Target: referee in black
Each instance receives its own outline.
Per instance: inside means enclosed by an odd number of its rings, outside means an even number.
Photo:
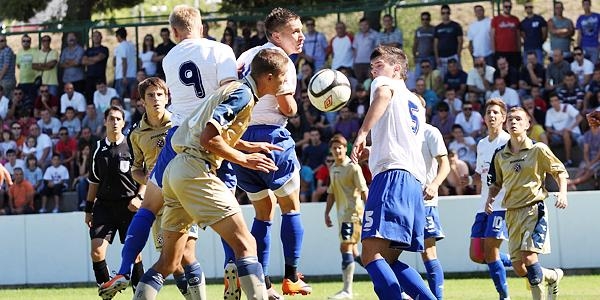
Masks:
[[[95,277],[98,285],[110,280],[109,271],[105,260],[107,245],[111,244],[118,230],[121,243],[125,242],[127,230],[132,218],[143,200],[139,193],[139,187],[131,175],[132,156],[125,136],[122,131],[125,124],[123,108],[112,106],[104,112],[104,120],[107,138],[98,141],[92,158],[89,177],[90,182],[85,210],[85,222],[90,229],[91,247],[91,255]],[[139,280],[138,274],[143,274],[143,267],[141,261],[141,256],[138,256],[132,274],[132,285],[135,286]],[[110,299],[115,295],[103,295],[103,299]]]

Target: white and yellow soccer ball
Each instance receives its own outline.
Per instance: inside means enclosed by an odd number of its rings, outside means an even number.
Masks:
[[[315,74],[308,83],[308,96],[313,106],[322,111],[329,112],[340,110],[348,101],[351,95],[351,87],[348,78],[342,73],[338,71],[330,69],[322,69]]]

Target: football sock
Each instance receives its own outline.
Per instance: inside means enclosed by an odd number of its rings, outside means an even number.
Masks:
[[[256,256],[247,256],[236,260],[236,264],[241,287],[242,289],[249,299],[268,299],[262,267]]]
[[[374,290],[377,295],[379,299],[389,299],[391,300],[396,299],[401,300],[401,291],[400,286],[398,280],[395,275],[389,264],[388,265],[384,259],[378,259],[368,263],[365,267],[372,281],[374,286]]]
[[[294,269],[298,266],[302,244],[304,229],[303,227],[300,213],[288,213],[282,215],[281,228],[280,236],[283,246],[283,251],[286,268],[285,278],[290,279],[295,282],[297,281],[296,270]],[[288,274],[288,265],[294,268],[293,274]]]
[[[251,229],[251,233],[255,238],[257,245],[257,253],[258,259],[262,266],[264,274],[268,274],[271,240],[271,229],[272,221],[262,221],[255,218]]]
[[[285,264],[284,269],[284,278],[291,280],[292,282],[296,282],[298,280],[297,275],[297,267],[287,264]]]
[[[504,267],[512,267],[512,262],[509,255],[507,253],[501,252],[500,253],[500,259]]]
[[[191,299],[206,299],[206,288],[204,274],[200,264],[196,261],[185,266],[184,265],[184,270],[188,285],[188,291],[190,295]]]
[[[104,260],[97,262],[93,262],[93,269],[97,284],[100,285],[103,283],[108,282],[110,279],[109,271],[105,260]]]
[[[532,287],[536,285],[538,285],[543,281],[543,277],[544,277],[541,265],[537,262],[529,266],[526,266],[527,272],[527,277],[529,282]]]
[[[265,276],[265,285],[267,290],[271,288],[272,284],[270,278],[270,276],[266,275]]]
[[[188,285],[187,280],[184,273],[180,273],[178,274],[173,274],[173,276],[175,280],[176,285],[181,293],[181,294],[185,295],[186,294],[188,289]]]
[[[156,299],[158,293],[162,287],[164,282],[163,276],[159,273],[154,270],[155,269],[150,268],[142,277],[139,283],[135,292],[134,299]]]
[[[134,216],[130,224],[128,229],[124,246],[121,253],[122,261],[118,274],[126,275],[129,276],[131,272],[131,267],[139,253],[142,251],[148,239],[151,227],[155,219],[155,215],[149,210],[145,208],[140,208]]]
[[[352,294],[352,289],[353,279],[355,267],[355,262],[352,261],[351,263],[344,267],[343,266],[342,272],[343,286],[343,290],[350,294]]]
[[[142,261],[141,261],[134,264],[131,277],[131,283],[134,293],[137,285],[144,274],[143,263]]]
[[[343,253],[342,254],[342,270],[346,269],[347,266],[354,262],[353,252],[345,252]]]
[[[392,264],[390,266],[397,279],[398,282],[402,282],[402,289],[409,295],[414,299],[422,299],[420,300],[429,299],[433,300],[436,299],[432,292],[424,283],[419,273],[414,269],[402,262],[397,260]]]
[[[487,264],[488,266],[490,275],[494,283],[496,289],[499,294],[501,300],[502,299],[507,298],[509,294],[508,293],[508,287],[505,266],[501,260],[497,260],[497,261]]]
[[[225,240],[221,238],[221,240],[224,252],[225,259],[224,260],[224,268],[230,262],[235,262],[235,255],[233,249],[229,246]]]
[[[444,274],[441,264],[438,259],[432,259],[434,260],[425,261],[424,264],[427,274],[427,279],[430,289],[438,300],[443,298]]]

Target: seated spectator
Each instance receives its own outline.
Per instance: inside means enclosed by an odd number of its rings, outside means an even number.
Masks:
[[[578,85],[577,80],[575,75],[571,70],[565,74],[564,79],[562,84],[558,86],[556,90],[559,98],[562,103],[570,104],[574,106],[579,110],[583,109],[584,92],[582,88]]]
[[[124,109],[125,120],[126,124],[123,130],[125,132],[123,133],[128,133],[129,127],[132,125],[131,120],[131,114],[129,110]],[[116,97],[113,97],[111,100],[110,105],[113,106],[117,106],[123,109],[123,105],[120,98]],[[104,113],[105,112],[102,112],[102,116]]]
[[[300,171],[300,202],[308,202],[311,200],[312,194],[314,190],[314,172],[311,167],[306,164],[306,160],[307,159],[303,158]]]
[[[563,145],[565,153],[565,167],[569,167],[573,166],[573,162],[571,159],[571,154],[573,142],[578,143],[577,142],[581,136],[579,125],[583,119],[578,110],[570,104],[562,103],[557,95],[553,93],[554,94],[550,94],[550,103],[551,107],[547,110],[545,125],[548,135],[548,139],[551,146],[558,146]]]
[[[52,209],[52,213],[59,213],[59,204],[62,197],[63,192],[66,186],[69,179],[69,173],[66,167],[61,164],[60,156],[57,154],[52,154],[51,164],[46,170],[43,178],[45,182],[45,187],[42,194],[42,202],[40,210],[39,208],[39,213],[47,213],[46,206],[48,199],[48,197],[52,197],[54,201],[54,208]]]
[[[490,98],[501,98],[506,104],[508,109],[516,106],[520,106],[520,99],[517,91],[512,88],[506,86],[504,78],[500,77],[495,79],[495,90],[491,93]]]
[[[430,120],[433,113],[433,108],[435,108],[439,100],[435,92],[431,91],[433,90],[426,89],[425,82],[422,78],[418,78],[415,83],[415,88],[414,92],[425,100],[426,104],[426,115],[428,120]]]
[[[8,192],[8,196],[10,207],[10,213],[13,215],[25,214],[29,214],[34,213],[34,200],[35,190],[31,183],[27,181],[24,177],[24,173],[22,168],[15,168],[13,178],[14,176],[13,185],[9,186]]]
[[[468,74],[461,70],[459,65],[456,59],[452,58],[448,60],[448,70],[443,79],[444,84],[444,88],[447,90],[452,89],[456,91],[456,95],[460,98],[464,98],[467,88],[467,80]]]
[[[427,59],[423,59],[420,64],[421,70],[421,76],[424,80],[426,85],[426,89],[433,90],[439,97],[443,97],[445,92],[443,79],[441,74],[438,69],[432,69],[432,63]]]
[[[532,125],[539,124],[545,124],[545,121],[546,113],[541,110],[537,107],[536,106],[534,100],[531,96],[528,96],[524,97],[522,102],[522,106],[529,114],[529,115],[533,117],[532,120]]]
[[[467,83],[468,91],[476,93],[478,97],[480,103],[481,102],[488,98],[490,92],[491,92],[494,81],[493,79],[495,68],[486,64],[484,57],[476,57],[474,63],[474,67],[468,72],[467,77]]]
[[[589,84],[585,88],[585,92],[583,108],[584,108],[584,113],[588,113],[594,110],[599,104],[599,99],[597,96],[600,91],[600,67],[595,68],[591,79]]]
[[[544,89],[547,93],[555,91],[556,87],[563,82],[565,74],[570,71],[570,66],[568,62],[564,60],[563,52],[559,49],[553,49],[552,52],[552,58],[551,63],[547,65],[546,74],[545,89]]]
[[[96,109],[93,104],[89,104],[86,108],[86,115],[83,119],[81,123],[81,128],[88,128],[97,136],[101,136],[104,128],[104,121],[102,117],[98,114]]]
[[[22,126],[19,122],[15,121],[13,121],[11,125],[11,131],[12,133],[18,149],[17,153],[18,151],[19,153],[25,143],[27,137],[28,136],[23,133],[27,130],[24,131]]]
[[[316,181],[316,185],[311,198],[311,202],[322,202],[326,201],[327,194],[327,190],[329,186],[329,169],[335,161],[332,155],[328,154],[323,164],[316,169],[314,177]]]
[[[131,117],[131,120],[132,124],[136,124],[139,123],[145,112],[145,107],[142,100],[140,98],[140,100],[136,102],[131,102],[134,103],[135,103],[135,108],[133,113]]]
[[[7,160],[5,164],[4,162],[4,167],[9,173],[12,177],[14,174],[14,170],[15,168],[19,168],[24,169],[25,167],[25,163],[22,159],[18,159],[15,150],[9,149],[6,154]]]
[[[288,119],[288,124],[287,122],[286,128],[290,133],[291,136],[295,142],[296,154],[300,156],[303,147],[309,143],[309,128],[308,124],[303,124],[300,119],[300,116],[296,114]]]
[[[36,192],[35,197],[38,197],[41,193],[44,187],[43,180],[43,173],[41,169],[37,165],[37,160],[34,155],[30,155],[26,157],[26,168],[23,169],[25,179],[30,182],[33,186]]]
[[[449,110],[449,105],[445,102],[440,102],[435,109],[437,113],[433,116],[431,121],[431,125],[435,126],[441,133],[444,139],[445,144],[448,145],[452,139],[452,127],[454,124],[454,116]]]
[[[77,153],[75,168],[75,174],[76,176],[73,181],[73,189],[77,191],[78,197],[78,201],[80,210],[83,210],[85,207],[85,203],[87,199],[87,195],[89,184],[88,180],[90,163],[91,153],[91,149],[89,145],[85,144]]]
[[[2,85],[0,85],[0,119],[5,120],[8,114],[9,108],[9,104],[10,100],[6,97],[4,93],[4,89]]]
[[[519,84],[519,90],[521,95],[527,94],[531,94],[531,88],[535,86],[539,88],[544,87],[545,73],[545,69],[542,64],[538,63],[538,59],[535,51],[531,51],[527,53],[527,59],[526,64],[521,66]]]
[[[39,96],[35,99],[34,106],[34,118],[40,118],[40,112],[44,109],[48,110],[53,117],[57,116],[59,109],[60,101],[59,103],[59,98],[55,95],[50,94],[49,90],[47,85],[41,85],[39,89]]]
[[[441,196],[450,195],[464,195],[464,185],[462,184],[463,178],[469,177],[469,168],[466,162],[459,159],[457,154],[455,150],[448,149],[448,155],[450,166],[450,172],[444,182],[440,187],[439,191]]]
[[[118,97],[117,93],[115,89],[111,87],[107,87],[105,80],[99,80],[96,84],[96,90],[93,95],[93,105],[95,106],[97,111],[103,112],[110,107],[110,100],[114,97]]]
[[[547,109],[547,104],[546,100],[542,97],[541,89],[540,87],[532,86],[531,89],[531,96],[534,100],[535,106],[540,110],[545,113]]]
[[[573,51],[574,60],[570,65],[571,70],[577,77],[577,82],[579,86],[584,87],[590,82],[594,69],[594,64],[588,59],[584,58],[583,51],[580,47],[575,47]]]
[[[84,127],[81,132],[81,134],[78,140],[78,149],[82,149],[84,145],[88,145],[92,151],[92,152],[95,150],[97,142],[99,139],[99,137],[93,134],[92,133],[91,129],[88,127]]]
[[[546,132],[541,124],[532,124],[529,128],[527,132],[529,132],[527,136],[531,139],[535,141],[545,143],[543,144],[549,145],[548,136],[547,138]]]
[[[7,130],[3,130],[2,133],[0,144],[0,152],[1,158],[3,162],[7,160],[7,156],[6,158],[7,151],[12,149],[16,152],[18,152],[18,148],[11,131]]]
[[[518,88],[519,80],[519,73],[517,69],[510,65],[505,57],[499,57],[497,60],[497,65],[496,69],[494,73],[494,80],[498,78],[503,78],[505,82],[506,86],[516,90]]]
[[[454,116],[455,116],[462,111],[462,103],[463,103],[461,99],[457,97],[457,92],[451,89],[447,89],[445,93],[446,98],[442,101],[447,103],[449,107],[450,111],[450,113]]]
[[[354,140],[360,127],[359,120],[354,117],[347,106],[344,106],[340,111],[338,119],[334,127],[334,132],[340,133],[348,140]]]
[[[62,127],[66,127],[68,131],[69,137],[73,138],[77,138],[78,137],[81,130],[81,123],[80,119],[76,117],[76,115],[75,111],[72,107],[68,107],[70,108],[67,108],[65,113],[65,117],[62,123]]]
[[[64,86],[64,91],[65,93],[61,96],[60,101],[60,111],[61,115],[64,115],[67,107],[73,107],[76,111],[80,119],[82,119],[84,114],[86,110],[86,100],[84,96],[80,93],[74,90],[73,84],[67,82]]]
[[[321,137],[320,131],[316,128],[312,127],[309,132],[310,143],[306,145],[302,151],[303,159],[310,168],[315,172],[319,166],[321,166],[325,160],[326,157],[329,152],[329,148],[326,143],[322,142]]]
[[[138,70],[136,73],[136,82],[135,86],[137,87],[140,82],[141,82],[147,78],[147,76],[144,70]],[[130,99],[131,99],[131,103],[137,103],[141,98],[139,94],[138,88],[134,88],[131,92]],[[105,112],[103,111],[98,111],[103,114]],[[164,79],[164,75],[162,78]]]
[[[456,124],[452,126],[452,132],[453,140],[448,146],[448,150],[452,150],[455,151],[459,159],[467,163],[471,169],[475,169],[474,168],[476,161],[476,150],[477,144],[473,138],[469,136],[465,136],[463,128],[459,125]]]
[[[600,172],[600,111],[596,111],[585,115],[590,126],[590,130],[585,133],[583,139],[583,159],[580,164],[577,174],[574,179],[569,179],[568,184],[570,190],[576,190],[576,185],[580,184],[585,182]]]
[[[317,128],[326,138],[331,135],[331,127],[324,113],[315,108],[310,102],[307,95],[304,91],[301,97],[302,101],[298,108],[298,114],[300,115],[301,121],[305,124],[309,124],[309,126]]]
[[[69,136],[68,129],[65,127],[61,127],[59,133],[59,139],[55,146],[55,153],[58,154],[61,160],[62,164],[69,170],[69,174],[73,174],[74,166],[74,161],[76,156],[77,150],[77,143],[75,139]]]
[[[347,105],[351,112],[355,114],[356,118],[357,118],[362,122],[370,106],[369,94],[368,93],[364,86],[359,84],[356,89],[355,97],[350,99]]]
[[[13,89],[12,99],[11,97],[10,106],[7,118],[14,120],[16,114],[27,112],[30,116],[33,111],[34,98],[31,98],[25,95],[24,89],[18,86]]]
[[[46,167],[51,157],[52,146],[53,146],[51,138],[47,135],[41,132],[40,127],[36,124],[31,124],[29,129],[30,134],[36,138],[36,157],[38,161],[39,166],[43,169]]]
[[[35,155],[37,151],[37,139],[33,136],[29,136],[27,139],[26,143],[24,146],[22,151],[23,157],[27,157],[31,155]]]
[[[57,117],[52,117],[50,113],[47,109],[43,109],[40,113],[40,118],[37,122],[37,124],[43,133],[49,136],[53,139],[58,139],[58,134],[61,126],[61,122]]]
[[[473,111],[473,105],[469,102],[465,102],[463,105],[462,110],[455,118],[455,124],[460,125],[463,130],[464,130],[465,135],[472,137],[476,142],[483,137],[482,134],[484,133],[482,129],[483,121],[481,114],[477,111]]]

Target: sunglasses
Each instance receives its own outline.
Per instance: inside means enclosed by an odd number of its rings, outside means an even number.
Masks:
[[[525,9],[531,9],[534,7],[532,6],[525,6]]]
[[[12,127],[13,130],[19,130],[22,128],[20,127]]]
[[[22,43],[31,43],[31,40],[23,40]]]
[[[510,5],[505,5],[502,7],[507,8],[512,8],[512,6]]]
[[[470,111],[472,111],[473,108],[471,107],[464,107],[463,110]]]
[[[450,12],[448,11],[444,11],[446,12],[441,12],[442,15],[450,15]]]
[[[14,95],[23,95],[23,93],[21,92],[14,92]]]
[[[332,163],[335,161],[333,160],[326,160],[326,163]]]

